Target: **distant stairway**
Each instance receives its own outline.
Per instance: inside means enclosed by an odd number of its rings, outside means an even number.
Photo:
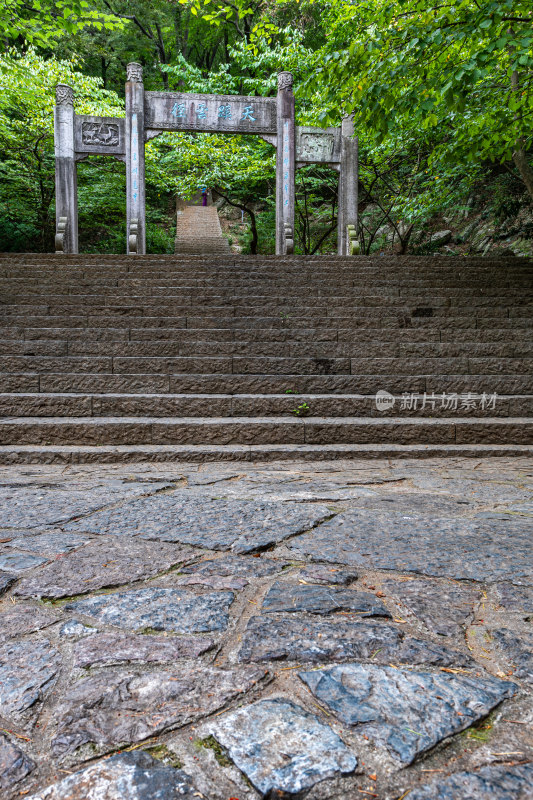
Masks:
[[[533,282],[530,260],[427,257],[257,257],[183,254],[178,256],[38,255],[0,255],[0,463],[51,463],[461,455],[466,456],[533,454],[533,358],[531,304]],[[194,212],[217,214],[213,208],[195,208]]]
[[[183,210],[177,212],[177,221],[175,245],[175,254],[230,254],[229,241],[223,236],[217,211],[216,206],[185,206]]]

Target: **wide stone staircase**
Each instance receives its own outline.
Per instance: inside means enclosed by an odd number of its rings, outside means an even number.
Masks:
[[[0,255],[0,415],[0,463],[84,463],[93,462],[464,455],[521,455],[533,453],[531,264],[529,260],[432,257],[365,257],[123,256]]]

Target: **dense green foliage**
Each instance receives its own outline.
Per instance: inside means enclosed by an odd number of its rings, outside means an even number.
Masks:
[[[529,0],[458,0],[435,4],[424,0],[283,0],[279,2],[199,0],[0,0],[3,51],[0,57],[0,250],[47,250],[52,247],[54,206],[52,113],[55,83],[64,82],[75,87],[77,112],[122,116],[125,66],[132,59],[143,63],[146,89],[275,95],[278,70],[294,72],[299,124],[337,125],[345,114],[353,113],[360,146],[360,238],[366,253],[383,246],[383,226],[393,233],[393,245],[402,253],[416,248],[414,233],[452,209],[461,209],[473,195],[485,198],[487,184],[494,187],[491,200],[495,220],[505,219],[533,200],[533,14]],[[244,213],[249,226],[240,243],[248,251],[273,251],[274,148],[259,138],[165,133],[147,143],[147,243],[151,252],[172,252],[175,197],[189,198],[202,186],[209,186],[220,203]],[[117,160],[92,157],[79,164],[80,243],[84,250],[113,252],[125,249],[125,166]],[[335,251],[337,173],[308,167],[297,172],[296,248],[302,252]]]

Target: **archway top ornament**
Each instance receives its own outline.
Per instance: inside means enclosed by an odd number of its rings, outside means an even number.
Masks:
[[[127,64],[127,81],[141,83],[143,82],[143,69],[142,65],[136,62],[131,62]]]
[[[72,87],[68,85],[64,84],[58,84],[56,87],[56,105],[59,106],[69,105],[72,106],[74,105],[74,92]]]
[[[291,72],[286,71],[282,71],[278,73],[278,90],[285,90],[292,89],[294,80]]]

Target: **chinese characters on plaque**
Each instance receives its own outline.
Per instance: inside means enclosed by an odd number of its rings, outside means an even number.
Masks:
[[[195,130],[203,131],[264,134],[276,132],[276,99],[246,96],[203,95],[149,92],[145,92],[145,124],[147,128],[156,129]]]

